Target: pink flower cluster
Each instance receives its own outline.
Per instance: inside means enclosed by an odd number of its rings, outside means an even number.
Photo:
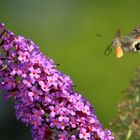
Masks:
[[[114,139],[109,130],[103,130],[102,126],[97,118],[91,105],[86,99],[79,94],[74,91],[73,88],[74,85],[70,77],[64,74],[60,71],[56,69],[53,60],[46,57],[40,51],[38,46],[34,44],[34,42],[21,36],[15,36],[12,32],[7,30],[2,22],[0,25],[0,87],[3,92],[4,97],[7,99],[14,96],[15,103],[16,117],[26,124],[26,126],[31,126],[32,136],[34,140],[114,140]]]

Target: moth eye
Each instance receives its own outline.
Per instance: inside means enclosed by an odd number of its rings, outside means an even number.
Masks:
[[[135,43],[135,47],[136,51],[139,51],[140,49],[140,43],[139,41],[136,45]]]

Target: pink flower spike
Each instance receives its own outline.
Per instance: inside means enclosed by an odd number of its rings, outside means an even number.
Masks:
[[[81,128],[79,136],[81,139],[88,140],[89,136],[90,138],[90,133],[85,131],[87,130],[85,128]]]
[[[30,72],[29,76],[32,78],[35,78],[37,79],[41,76],[39,75],[41,72],[40,68],[35,69],[32,67],[28,69],[30,70]]]
[[[24,52],[20,51],[19,50],[18,55],[19,53],[18,60],[24,62],[22,61],[27,61],[27,56],[29,56],[29,53],[28,52]]]
[[[40,81],[38,82],[41,87],[41,88],[43,91],[48,92],[49,90],[48,86],[42,81]]]

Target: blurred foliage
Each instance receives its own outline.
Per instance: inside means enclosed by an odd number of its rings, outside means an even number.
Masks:
[[[117,29],[120,28],[123,30],[123,35],[127,35],[127,33],[140,24],[139,11],[140,0],[129,0],[125,1],[119,0],[115,1],[109,0],[0,0],[0,22],[4,22],[9,29],[17,34],[19,34],[31,39],[40,46],[41,50],[48,56],[54,59],[55,63],[61,64],[57,68],[63,71],[63,73],[70,75],[76,86],[75,90],[82,94],[84,96],[92,103],[98,117],[104,127],[108,127],[109,120],[117,115],[116,106],[118,101],[122,99],[121,91],[127,87],[129,79],[133,76],[135,69],[139,64],[140,54],[125,54],[123,58],[119,59],[116,59],[113,52],[110,56],[106,57],[104,53],[105,48],[112,40]],[[17,121],[14,116],[13,104],[8,102],[3,101],[1,94],[0,96],[0,131],[0,139],[5,140],[23,140],[21,139],[27,140],[31,139],[27,129],[17,124]],[[106,38],[102,39],[97,37],[96,34],[100,34],[104,36],[109,36],[109,39]],[[20,133],[16,134],[18,129]]]
[[[140,66],[137,71],[137,73],[135,77],[131,82],[130,86],[128,88],[124,93],[124,100],[118,104],[118,117],[115,121],[111,123],[111,126],[115,129],[116,133],[115,131],[116,140],[139,140],[140,138],[140,103]]]

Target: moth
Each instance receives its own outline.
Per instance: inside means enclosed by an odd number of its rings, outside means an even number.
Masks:
[[[120,29],[118,30],[117,31],[113,40],[106,48],[104,54],[107,56],[111,54],[112,52],[112,48],[115,48],[115,55],[117,58],[121,58],[124,54],[124,52],[126,52],[135,53],[140,52],[140,26],[136,28],[135,28],[126,36],[121,36]]]

